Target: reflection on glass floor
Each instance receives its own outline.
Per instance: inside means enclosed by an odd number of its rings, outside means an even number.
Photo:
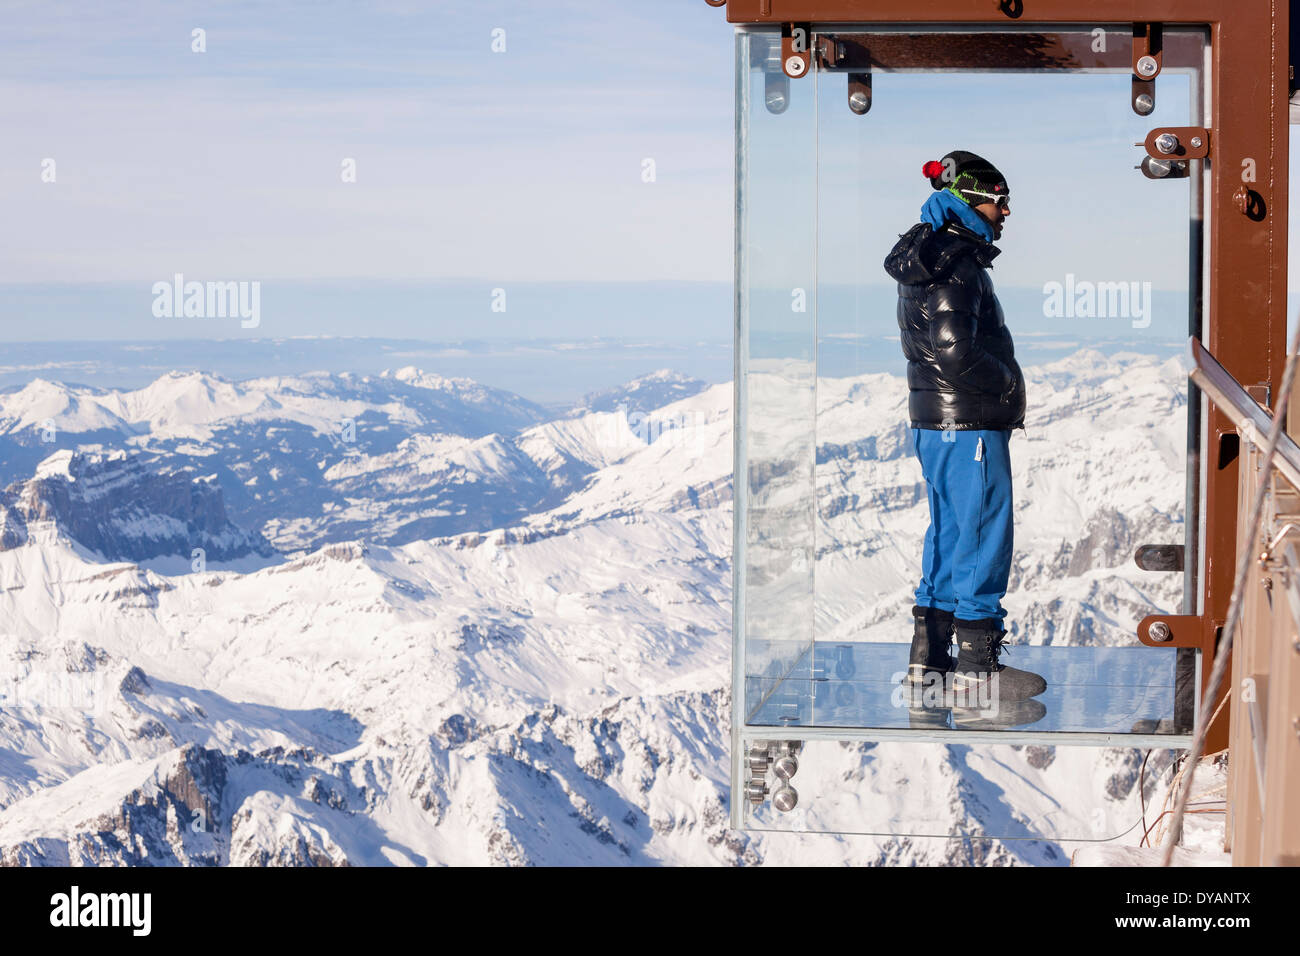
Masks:
[[[783,813],[769,799],[758,805],[743,801],[745,830],[948,838],[942,843],[926,847],[892,844],[904,859],[926,865],[986,865],[991,846],[978,840],[995,839],[1005,842],[999,854],[1033,865],[1063,865],[1071,848],[1051,845],[1056,841],[1121,841],[1134,844],[1159,813],[1148,804],[1144,823],[1143,791],[1148,801],[1168,782],[1178,750],[1029,745],[1006,743],[965,743],[957,741],[942,743],[925,740],[844,743],[836,740],[808,740],[799,755],[800,768],[789,783],[798,791],[797,807]],[[890,842],[882,845],[881,863],[891,863]],[[766,779],[774,789],[780,784],[772,773]]]
[[[746,700],[759,702],[745,723],[754,727],[823,727],[934,730],[987,730],[1130,734],[1184,734],[1190,731],[1190,700],[1180,701],[1175,720],[1177,650],[1142,646],[1109,647],[1012,646],[1004,651],[1001,663],[1043,675],[1049,687],[1030,704],[1002,704],[995,713],[987,709],[945,707],[938,689],[910,698],[900,683],[908,665],[909,645],[900,643],[817,644],[800,658],[786,677],[747,677]],[[1177,684],[1189,690],[1193,682],[1188,674]]]

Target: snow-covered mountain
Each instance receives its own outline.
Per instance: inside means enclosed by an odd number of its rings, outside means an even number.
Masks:
[[[229,562],[244,558],[271,556],[272,548],[259,534],[236,527],[227,517],[221,491],[211,477],[194,476],[188,469],[157,471],[119,450],[105,456],[61,450],[39,463],[32,478],[16,483],[0,495],[0,551],[27,544],[29,527],[45,523],[103,559],[139,561],[163,556]]]
[[[699,393],[708,387],[704,381],[667,369],[660,369],[619,386],[589,393],[566,414],[571,417],[591,412],[608,412],[623,409],[629,413],[649,413],[664,406]]]
[[[318,374],[232,383],[204,373],[171,373],[138,390],[122,392],[36,381],[0,396],[0,483],[28,478],[35,466],[56,450],[127,450],[147,468],[174,469],[182,465],[213,476],[231,520],[286,552],[357,538],[392,543],[510,523],[559,500],[565,487],[588,469],[555,463],[548,472],[515,444],[519,430],[549,418],[543,409],[515,395],[461,378],[449,379],[408,367],[374,376]]]
[[[425,864],[430,863],[1065,863],[1066,846],[1050,840],[961,841],[734,832],[727,829],[731,632],[731,385],[708,387],[648,411],[592,409],[542,422],[522,400],[406,370],[376,379],[205,381],[184,413],[109,393],[50,386],[0,408],[4,421],[69,414],[97,444],[95,465],[121,477],[110,505],[86,495],[86,508],[127,512],[131,529],[171,516],[166,498],[136,493],[165,462],[197,487],[211,474],[236,475],[245,489],[290,483],[261,508],[225,503],[231,525],[274,542],[285,555],[252,568],[179,569],[123,555],[134,539],[112,554],[78,538],[77,503],[30,521],[0,555],[0,861],[11,863]],[[1029,373],[1030,434],[1012,440],[1020,502],[1011,611],[1020,638],[1033,643],[1119,643],[1148,609],[1177,601],[1179,581],[1132,568],[1132,545],[1180,530],[1184,377],[1177,363],[1084,353]],[[887,374],[820,381],[816,467],[818,639],[888,639],[914,580],[926,502],[900,426],[906,385]],[[1072,799],[1108,833],[1126,828],[1142,755],[1129,751],[1000,747],[986,760],[969,747],[809,745],[799,787],[844,793],[867,815],[915,792],[957,828],[975,805],[998,808],[1010,835],[1033,836]],[[47,446],[17,487],[71,479],[74,467]],[[349,411],[365,442],[341,443],[335,417]],[[1143,778],[1150,798],[1163,764],[1153,756]],[[403,389],[437,393],[437,416]]]

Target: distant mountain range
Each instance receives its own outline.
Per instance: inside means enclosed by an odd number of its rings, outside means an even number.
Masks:
[[[141,390],[123,392],[34,381],[0,396],[0,466],[6,486],[0,548],[0,862],[15,864],[849,863],[1065,863],[1064,813],[1117,833],[1132,825],[1141,756],[1132,751],[999,746],[982,762],[968,748],[934,745],[926,758],[902,744],[810,748],[799,777],[811,792],[839,793],[867,830],[887,831],[891,800],[925,792],[940,825],[960,833],[977,807],[1019,839],[985,841],[729,832],[727,813],[730,738],[732,389],[661,371],[552,413],[507,392],[406,368],[375,376],[315,375],[231,382],[204,374],[165,375]],[[1124,644],[1143,614],[1177,605],[1182,579],[1133,568],[1134,544],[1181,534],[1185,375],[1174,361],[1086,352],[1028,370],[1029,432],[1012,440],[1018,522],[1010,608],[1018,641]],[[926,515],[919,471],[906,449],[905,383],[891,374],[819,381],[816,443],[818,639],[901,640]],[[1144,794],[1159,800],[1162,757],[1145,767]]]
[[[22,480],[56,450],[78,451],[78,461],[96,461],[109,453],[128,453],[135,468],[170,472],[179,467],[210,476],[233,523],[265,536],[276,550],[290,552],[336,541],[357,539],[392,544],[507,525],[555,505],[605,463],[606,453],[584,428],[615,428],[611,415],[642,413],[704,388],[703,382],[663,370],[595,395],[560,414],[566,428],[549,427],[550,412],[511,393],[406,367],[376,376],[313,375],[232,383],[204,373],[168,374],[139,390],[123,391],[60,385],[40,379],[0,396],[0,484]],[[157,556],[147,545],[142,551],[111,550],[104,557],[143,560]],[[572,425],[595,407],[606,415]],[[237,550],[221,548],[222,558],[242,557]]]

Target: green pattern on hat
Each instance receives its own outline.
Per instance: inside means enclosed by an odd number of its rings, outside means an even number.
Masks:
[[[964,170],[957,175],[949,189],[972,206],[995,201],[1000,197],[1009,195],[1005,181],[995,169],[989,167],[988,169]],[[1001,186],[1000,190],[993,188]]]

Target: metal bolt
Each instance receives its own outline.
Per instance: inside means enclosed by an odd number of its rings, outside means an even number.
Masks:
[[[1159,152],[1167,154],[1173,153],[1179,147],[1179,142],[1177,138],[1174,134],[1166,132],[1161,134],[1155,138],[1154,144]]]
[[[805,64],[803,58],[797,55],[792,55],[785,60],[785,71],[788,75],[797,77],[802,75],[805,70]]]
[[[866,113],[869,107],[869,101],[865,93],[861,91],[856,91],[850,95],[848,102],[851,110],[855,113],[860,115]]]
[[[1154,100],[1149,94],[1143,93],[1137,96],[1134,101],[1134,106],[1137,112],[1142,115],[1147,115],[1154,111]]]
[[[1172,163],[1167,160],[1148,158],[1146,162],[1147,169],[1151,174],[1157,178],[1163,178],[1169,175],[1172,169]]]
[[[768,792],[768,789],[764,783],[760,781],[751,781],[746,788],[746,795],[752,804],[758,805],[762,803],[764,798]]]
[[[1156,74],[1158,67],[1155,58],[1149,55],[1144,55],[1138,59],[1136,66],[1138,74],[1144,77],[1150,77]]]
[[[1162,621],[1158,621],[1149,626],[1148,635],[1152,640],[1159,642],[1165,642],[1172,639],[1172,633],[1167,623]]]
[[[784,112],[788,104],[788,99],[785,91],[778,88],[768,90],[765,96],[765,106],[771,113],[778,114]]]
[[[1239,212],[1243,214],[1248,214],[1249,210],[1249,204],[1250,192],[1245,185],[1238,187],[1234,192],[1232,198],[1233,203]]]
[[[778,757],[773,765],[773,771],[777,777],[783,780],[789,780],[794,776],[798,769],[799,765],[797,757],[790,753],[786,753]]]
[[[796,806],[798,801],[798,796],[797,792],[793,787],[786,785],[777,790],[772,797],[772,802],[778,811],[784,812],[788,812]]]
[[[1195,136],[1191,138],[1190,143],[1191,147],[1199,149],[1202,145],[1203,141],[1200,136]]]

